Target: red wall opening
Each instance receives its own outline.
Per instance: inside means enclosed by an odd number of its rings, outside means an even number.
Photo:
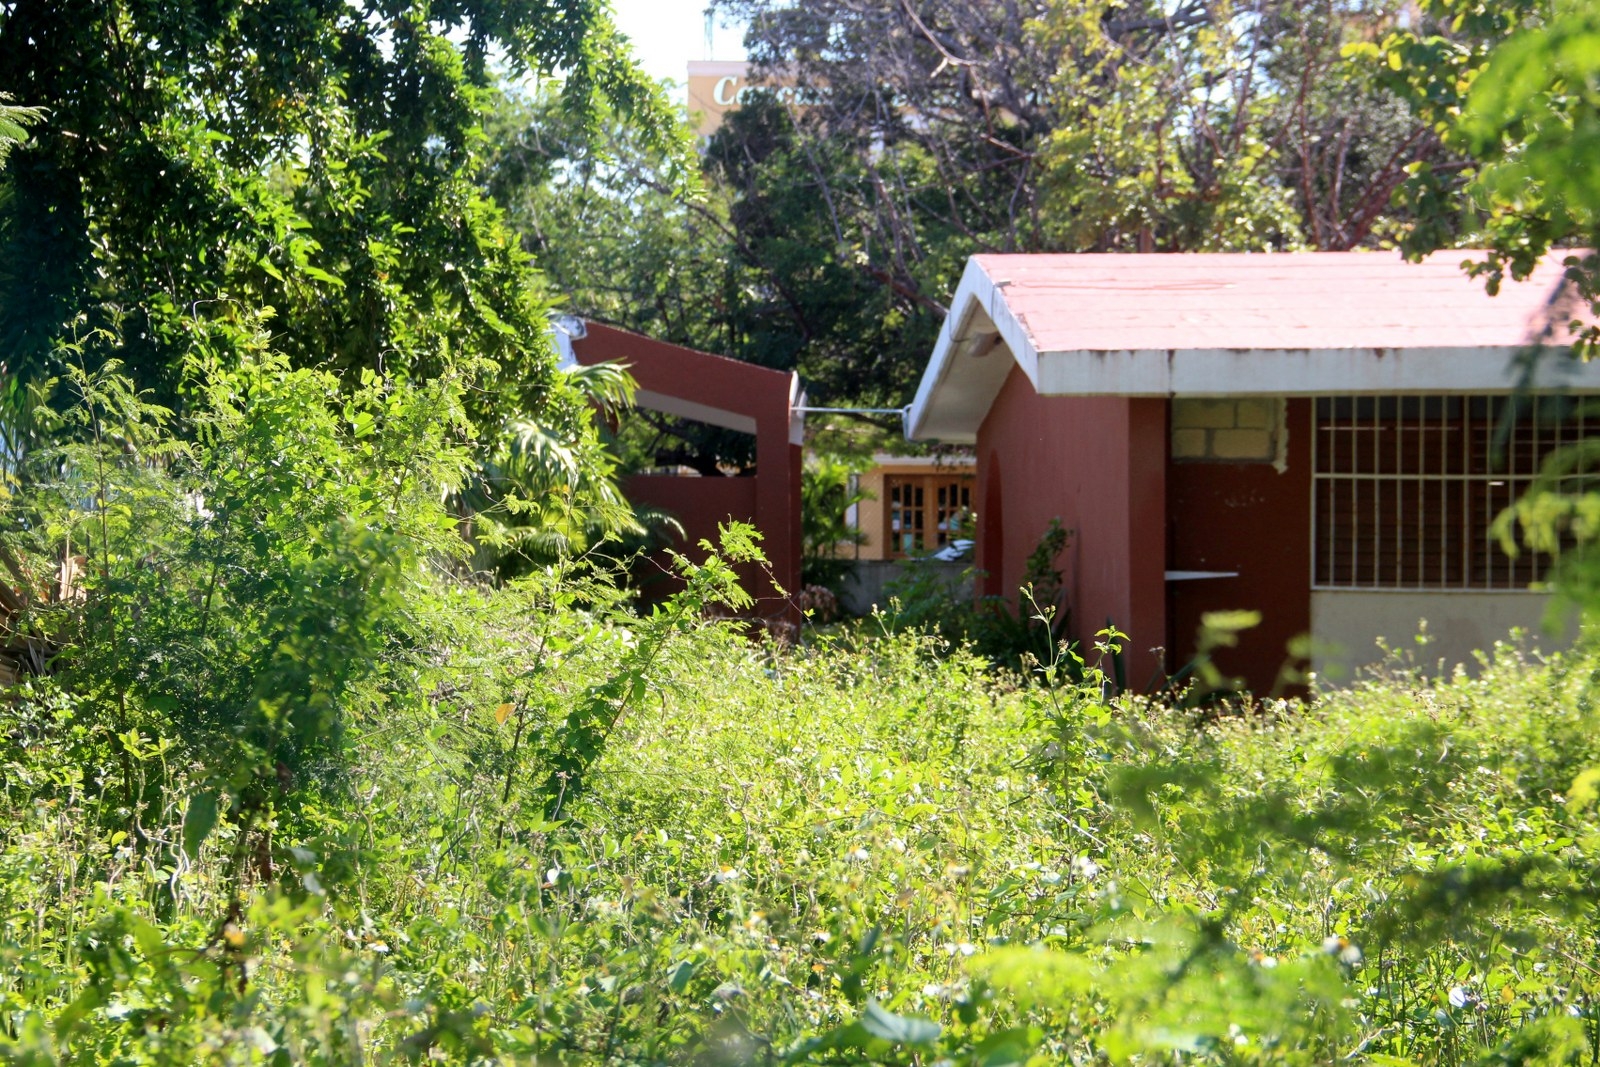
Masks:
[[[756,436],[756,475],[734,478],[634,476],[624,488],[630,499],[669,511],[683,525],[686,534],[672,547],[696,561],[705,555],[697,546],[701,538],[717,544],[717,525],[735,519],[753,524],[762,536],[761,547],[770,564],[768,568],[741,568],[741,579],[756,602],[754,614],[798,622],[801,616],[793,598],[799,591],[802,546],[800,515],[801,448],[795,441],[793,402],[798,392],[795,375],[650,339],[641,335],[590,322],[583,337],[573,339],[574,356],[584,365],[610,360],[624,364],[639,385],[638,405],[727,425],[746,423]],[[663,555],[652,560],[640,582],[647,599],[662,596],[680,584],[671,572],[670,561]]]
[[[1250,690],[1263,697],[1272,691],[1289,656],[1288,643],[1310,631],[1311,400],[1289,399],[1286,414],[1287,446],[1285,470],[1281,473],[1271,464],[1206,461],[1170,462],[1166,474],[1168,567],[1173,570],[1237,572],[1237,577],[1174,581],[1168,585],[1169,666],[1176,671],[1192,658],[1203,613],[1241,609],[1261,612],[1261,625],[1240,635],[1238,647],[1216,650],[1213,659],[1225,676],[1243,678]]]

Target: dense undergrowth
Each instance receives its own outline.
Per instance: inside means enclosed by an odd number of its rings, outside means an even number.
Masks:
[[[300,834],[233,871],[242,829],[225,818],[191,856],[184,846],[182,739],[148,737],[137,772],[170,786],[130,836],[119,788],[75,762],[71,701],[38,697],[4,747],[0,1056],[15,1062],[386,1062],[401,1058],[570,1062],[1092,1062],[1103,1060],[1253,1062],[1473,1062],[1593,1062],[1600,1011],[1594,912],[1596,821],[1568,790],[1597,754],[1590,703],[1597,661],[1588,655],[1531,664],[1505,649],[1481,678],[1428,685],[1406,674],[1341,693],[1310,709],[1274,709],[1202,726],[1165,709],[993,681],[962,655],[936,658],[914,637],[775,653],[718,624],[702,624],[667,642],[576,801],[553,823],[504,787],[514,718],[466,698],[433,721],[376,711],[349,725],[349,773],[300,819]],[[551,692],[576,693],[613,673],[630,635],[572,612],[546,617],[545,642],[568,650]]]
[[[780,649],[709,613],[742,600],[722,555],[680,562],[681,592],[645,614],[626,601],[598,560],[571,560],[501,583],[471,571],[452,494],[465,472],[453,387],[373,378],[352,396],[270,360],[212,379],[202,407],[181,432],[110,373],[70,375],[69,444],[27,457],[5,502],[3,544],[16,595],[60,581],[13,617],[12,649],[28,646],[52,664],[6,698],[0,750],[0,1061],[34,1064],[505,1062],[732,1063],[1593,1063],[1600,1054],[1595,711],[1600,655],[1586,648],[1547,661],[1502,648],[1476,676],[1433,681],[1405,668],[1305,706],[1183,711],[1109,693],[1110,648],[1027,679],[918,633],[852,633]],[[722,552],[746,561],[757,552],[747,530],[729,530]]]

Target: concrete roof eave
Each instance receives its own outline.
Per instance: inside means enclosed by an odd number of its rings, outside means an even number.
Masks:
[[[971,444],[1014,364],[1020,368],[1038,394],[1047,396],[1181,397],[1503,393],[1518,389],[1600,391],[1600,361],[1581,363],[1563,357],[1564,342],[1538,350],[1508,341],[1528,335],[1523,324],[1528,309],[1546,303],[1538,291],[1521,294],[1519,303],[1495,297],[1496,328],[1480,331],[1484,344],[1461,343],[1470,337],[1457,330],[1446,344],[1428,344],[1416,329],[1392,331],[1410,342],[1393,348],[1345,342],[1324,347],[1287,348],[1279,346],[1038,350],[1033,327],[1049,330],[1060,323],[1060,314],[1034,322],[1016,312],[1006,290],[1013,283],[992,277],[990,266],[1020,276],[1015,263],[1028,257],[974,257],[969,260],[906,421],[908,438]],[[1479,290],[1458,295],[1451,289],[1447,295],[1474,310],[1488,298]],[[1363,265],[1380,266],[1376,257],[1348,263],[1353,275]],[[1202,257],[1188,257],[1186,268]]]

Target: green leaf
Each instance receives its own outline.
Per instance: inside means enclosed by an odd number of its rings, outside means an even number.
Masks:
[[[869,1000],[860,1021],[862,1028],[869,1034],[895,1043],[907,1045],[927,1045],[937,1040],[942,1030],[940,1025],[929,1020],[893,1014],[884,1009],[875,1001]]]
[[[302,265],[302,271],[308,276],[314,280],[342,288],[345,284],[342,279],[326,271],[309,264]]]
[[[185,853],[191,858],[197,857],[201,844],[214,828],[218,818],[218,799],[215,792],[209,791],[195,795],[191,798],[183,820],[183,845]]]
[[[974,1061],[977,1067],[1021,1067],[1026,1063],[1041,1037],[1036,1028],[1018,1027],[993,1033],[974,1049]]]

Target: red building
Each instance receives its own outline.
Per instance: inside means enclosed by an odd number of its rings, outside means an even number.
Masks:
[[[1027,556],[1054,517],[1070,532],[1060,560],[1076,638],[1086,643],[1109,619],[1130,636],[1127,680],[1137,687],[1188,661],[1202,613],[1227,609],[1257,609],[1263,620],[1217,663],[1261,693],[1271,690],[1292,639],[1310,634],[1322,670],[1378,659],[1377,638],[1409,646],[1423,618],[1433,639],[1419,658],[1464,661],[1517,625],[1537,628],[1547,599],[1528,587],[1542,576],[1542,558],[1505,556],[1487,534],[1491,520],[1529,484],[1545,454],[1588,433],[1572,394],[1600,391],[1600,366],[1580,364],[1553,350],[1527,366],[1530,343],[1564,344],[1571,313],[1557,260],[1492,298],[1460,268],[1473,253],[1455,252],[1412,265],[1388,253],[977,256],[969,262],[908,417],[908,437],[976,445],[980,593],[1015,596]]]
[[[637,384],[635,403],[641,407],[755,436],[756,469],[751,477],[711,477],[638,474],[627,477],[622,487],[629,500],[664,510],[678,520],[685,534],[673,548],[695,559],[702,558],[701,539],[717,544],[718,526],[735,519],[753,525],[762,536],[761,546],[770,564],[766,568],[740,567],[742,585],[756,599],[755,615],[798,622],[793,596],[799,591],[801,553],[800,498],[802,422],[798,376],[670,344],[602,324],[586,322],[568,334],[565,327],[556,336],[580,363],[616,362],[624,365]],[[659,560],[653,574],[663,579],[643,591],[657,596],[674,585],[668,560]]]

